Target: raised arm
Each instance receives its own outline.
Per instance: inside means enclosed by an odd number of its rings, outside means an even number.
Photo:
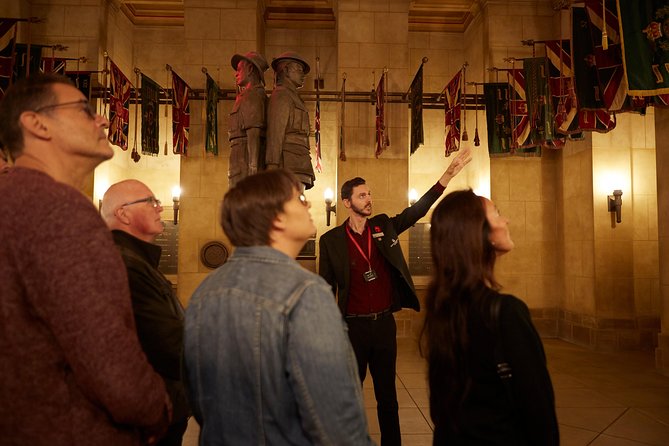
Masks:
[[[451,162],[446,170],[439,179],[438,181],[445,189],[451,180],[472,160],[471,150],[470,148],[466,148],[458,152],[458,153]]]

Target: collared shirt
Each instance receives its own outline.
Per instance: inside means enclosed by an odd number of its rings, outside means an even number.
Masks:
[[[350,275],[349,298],[346,314],[366,314],[380,312],[390,308],[391,302],[392,278],[391,280],[390,266],[376,246],[375,241],[371,239],[371,257],[369,251],[369,241],[372,237],[368,223],[366,223],[362,234],[358,234],[352,230],[348,230],[348,222],[347,227],[347,241],[350,264]],[[367,282],[364,277],[364,273],[370,269],[370,264],[372,270],[376,273],[377,279]],[[355,240],[365,255],[365,257],[357,248],[353,240]]]

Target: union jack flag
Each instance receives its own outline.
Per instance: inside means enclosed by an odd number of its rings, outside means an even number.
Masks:
[[[67,59],[64,58],[49,57],[45,58],[42,58],[41,62],[40,71],[44,73],[52,73],[65,74],[66,62]]]
[[[4,96],[5,90],[11,85],[14,60],[14,54],[17,26],[16,28],[17,19],[0,19],[0,100]]]
[[[119,146],[125,151],[128,147],[129,113],[129,102],[132,85],[128,79],[121,71],[115,63],[110,58],[110,97],[109,104],[110,108],[109,117],[110,124],[108,138],[111,143]]]
[[[322,163],[321,144],[320,129],[321,125],[320,118],[320,99],[318,93],[317,96],[315,114],[315,142],[316,166],[316,171],[320,173],[322,172]]]
[[[461,90],[462,68],[457,73],[447,85],[445,89],[444,97],[445,115],[445,156],[448,157],[451,153],[459,150],[460,140],[461,99]]]
[[[190,113],[189,100],[188,96],[190,88],[182,78],[172,71],[172,77],[173,93],[172,97],[173,143],[173,153],[187,156],[190,120]]]

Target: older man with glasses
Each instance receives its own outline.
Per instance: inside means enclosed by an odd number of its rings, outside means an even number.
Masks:
[[[104,130],[110,125],[106,118],[95,113],[81,93],[67,78],[56,75],[36,75],[12,85],[0,103],[0,143],[11,155],[15,165],[0,176],[0,235],[0,283],[3,289],[0,304],[0,428],[3,445],[59,446],[94,445],[106,446],[154,444],[166,427],[171,413],[171,405],[162,380],[147,361],[138,341],[133,319],[125,267],[108,231],[91,201],[79,191],[96,166],[114,155]]]
[[[101,211],[103,218],[111,230],[114,241],[120,251],[127,270],[135,321],[140,342],[151,364],[164,380],[173,405],[173,421],[167,433],[157,446],[181,446],[190,411],[182,378],[182,363],[184,320],[182,306],[174,294],[172,284],[158,269],[161,256],[161,247],[153,243],[164,230],[161,214],[163,210],[161,203],[146,185],[136,180],[125,180],[112,185],[104,194]]]

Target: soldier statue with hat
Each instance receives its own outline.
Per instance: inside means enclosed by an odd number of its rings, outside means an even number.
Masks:
[[[249,52],[245,54],[235,54],[231,60],[232,67],[236,70],[235,77],[237,87],[239,92],[229,118],[229,139],[231,147],[229,166],[229,186],[232,187],[243,178],[256,173],[264,169],[265,147],[266,113],[267,98],[265,90],[264,72],[269,68],[268,63],[262,55],[256,52]]]
[[[310,71],[310,67],[304,58],[294,52],[285,52],[273,60],[271,64],[276,76],[275,86],[269,100],[268,111],[267,143],[265,161],[267,169],[284,168],[294,173],[304,185],[305,189],[313,187],[315,177],[310,155],[309,136],[310,123],[307,109],[304,102],[297,93],[297,89],[303,86],[306,74]]]

